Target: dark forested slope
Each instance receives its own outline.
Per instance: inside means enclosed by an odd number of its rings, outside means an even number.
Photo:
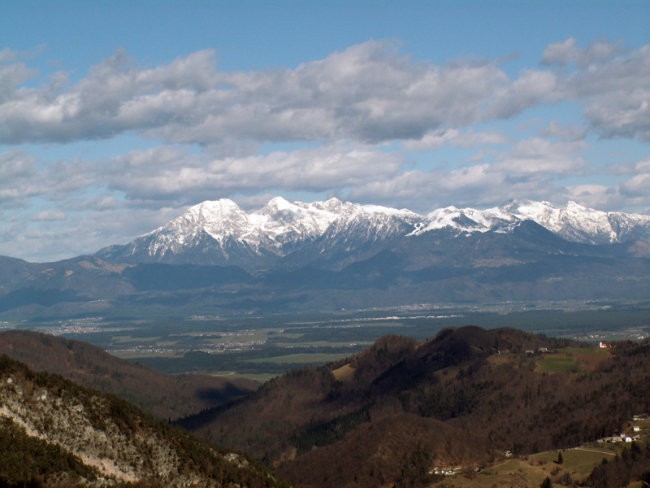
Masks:
[[[182,424],[213,441],[234,445],[274,462],[280,471],[299,486],[377,486],[398,481],[414,464],[477,467],[501,457],[507,449],[519,454],[571,446],[611,434],[636,413],[650,410],[650,342],[617,344],[610,350],[601,350],[509,329],[484,330],[474,326],[444,330],[432,339],[420,344],[402,337],[391,336],[380,339],[372,348],[346,361],[322,367],[295,371],[268,383],[248,399],[183,420]]]

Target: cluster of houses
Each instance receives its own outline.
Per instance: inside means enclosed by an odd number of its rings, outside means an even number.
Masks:
[[[619,443],[623,442],[630,443],[636,440],[640,440],[640,435],[630,435],[622,434],[620,435],[616,434],[610,437],[604,437],[596,441],[599,443]]]
[[[464,468],[456,466],[454,467],[433,467],[429,472],[429,474],[433,475],[452,476],[460,473]]]
[[[533,349],[529,349],[525,350],[525,354],[531,356],[537,354],[545,354],[553,352],[552,350],[547,347],[538,347],[537,350]]]
[[[615,434],[613,436],[600,438],[596,441],[599,443],[631,443],[641,439],[642,435],[642,427],[637,423],[645,422],[649,419],[648,415],[644,414],[638,414],[633,416],[631,428],[627,429],[627,433]]]
[[[619,434],[617,433],[609,437],[604,437],[596,441],[599,443],[631,443],[645,437],[650,429],[650,416],[646,414],[638,414],[633,416],[632,420],[626,430],[626,433]],[[458,466],[434,466],[429,471],[429,475],[448,476],[453,476],[463,472],[466,468]],[[510,449],[503,452],[505,458],[511,458],[515,455]],[[549,351],[540,351],[547,348],[541,348],[536,352],[541,353]],[[475,471],[481,470],[477,467]]]

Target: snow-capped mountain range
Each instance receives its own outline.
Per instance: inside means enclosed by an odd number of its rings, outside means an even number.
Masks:
[[[175,252],[182,247],[208,235],[223,247],[230,241],[236,241],[259,253],[268,252],[284,254],[288,248],[298,243],[317,239],[329,232],[340,232],[348,230],[362,223],[367,224],[377,236],[387,236],[394,232],[402,222],[412,225],[422,218],[409,210],[397,210],[384,207],[348,203],[335,199],[315,203],[290,202],[280,197],[275,197],[262,210],[246,213],[233,200],[206,201],[190,208],[178,218],[142,237],[143,238],[154,237],[147,248],[150,255],[162,255]]]
[[[454,228],[461,232],[485,232],[489,231],[506,232],[520,222],[530,220],[559,236],[569,241],[588,244],[603,244],[622,243],[634,238],[650,236],[650,216],[617,212],[608,212],[591,209],[572,201],[558,208],[547,202],[522,201],[511,203],[498,207],[481,210],[470,208],[459,209],[453,206],[435,210],[427,215],[417,229],[415,234],[446,228]]]
[[[547,202],[519,201],[488,209],[444,207],[423,215],[408,210],[343,202],[337,199],[307,203],[276,197],[258,211],[246,212],[231,200],[206,201],[192,207],[179,217],[123,246],[112,246],[99,251],[98,256],[114,261],[210,264],[230,264],[253,269],[292,254],[328,257],[334,254],[362,252],[370,247],[400,239],[420,236],[437,231],[452,231],[458,236],[490,232],[509,233],[522,222],[532,221],[568,241],[595,245],[621,243],[636,239],[650,240],[650,216],[594,210],[572,202],[558,207]]]
[[[0,317],[78,317],[87,314],[148,317],[161,314],[261,313],[398,307],[445,303],[464,304],[563,301],[646,301],[650,293],[650,216],[593,210],[572,202],[559,207],[545,202],[519,201],[488,209],[445,207],[423,215],[411,211],[332,200],[308,203],[275,198],[258,211],[246,212],[231,200],[206,201],[190,208],[176,219],[126,244],[104,248],[92,256],[82,256],[52,263],[31,263],[0,255]]]

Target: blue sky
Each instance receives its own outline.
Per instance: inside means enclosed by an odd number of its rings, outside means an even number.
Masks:
[[[207,199],[232,198],[245,208],[260,207],[274,195],[308,201],[334,196],[351,201],[409,208],[422,213],[447,205],[489,207],[514,199],[540,199],[562,204],[571,199],[597,209],[650,213],[650,3],[646,1],[272,1],[55,1],[5,0],[0,3],[0,254],[36,261],[53,260],[93,252],[106,245],[125,242],[182,213],[189,206]]]

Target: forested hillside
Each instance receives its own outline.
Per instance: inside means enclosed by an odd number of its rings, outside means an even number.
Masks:
[[[281,473],[301,487],[377,486],[414,476],[413,464],[427,467],[453,465],[477,470],[503,457],[508,450],[516,455],[573,446],[617,432],[635,413],[650,411],[650,342],[617,344],[613,348],[604,350],[509,329],[485,330],[475,327],[445,330],[422,344],[394,335],[380,339],[372,348],[350,359],[323,367],[295,371],[264,385],[256,394],[231,406],[214,409],[184,420],[182,424],[213,442],[234,445],[275,464]]]

